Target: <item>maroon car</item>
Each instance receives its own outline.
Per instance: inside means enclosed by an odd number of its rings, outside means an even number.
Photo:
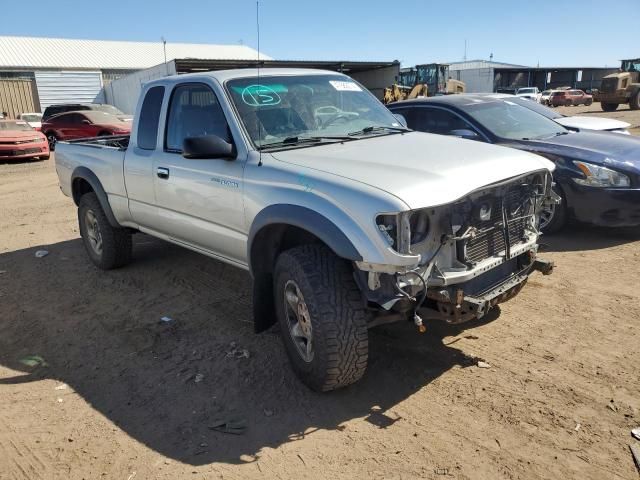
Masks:
[[[60,140],[68,140],[91,137],[117,135],[126,135],[130,134],[131,128],[131,123],[121,120],[112,114],[100,111],[76,111],[72,112],[68,112],[53,116],[43,122],[41,130],[47,137],[51,150],[55,149],[55,143]]]
[[[550,94],[549,100],[549,105],[553,107],[562,106],[590,105],[593,103],[593,99],[592,95],[588,94],[581,90],[561,90],[559,91],[555,91]]]

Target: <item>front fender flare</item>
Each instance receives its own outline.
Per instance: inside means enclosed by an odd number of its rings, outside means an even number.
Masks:
[[[303,206],[288,204],[278,204],[267,207],[259,212],[255,217],[249,233],[247,258],[250,259],[255,238],[259,231],[270,225],[281,224],[294,226],[307,231],[319,238],[341,258],[354,261],[362,261],[362,256],[348,238],[335,224],[320,213]]]
[[[81,166],[74,169],[71,176],[71,188],[74,201],[76,205],[79,205],[80,199],[73,187],[76,180],[81,179],[89,183],[92,189],[96,194],[103,210],[111,226],[115,228],[121,228],[114,215],[108,200],[108,197],[100,181],[93,171],[86,167]]]

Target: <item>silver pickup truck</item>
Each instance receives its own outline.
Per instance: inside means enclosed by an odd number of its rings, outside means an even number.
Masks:
[[[360,84],[336,72],[288,69],[222,71],[169,77],[144,85],[130,137],[108,137],[58,144],[55,158],[61,189],[77,204],[81,236],[90,260],[101,269],[118,268],[132,261],[132,234],[141,231],[250,271],[253,283],[253,315],[257,333],[278,322],[286,349],[296,374],[311,388],[325,392],[357,381],[365,371],[368,354],[368,328],[391,321],[409,320],[424,332],[423,317],[457,323],[482,317],[495,305],[516,296],[533,270],[550,273],[551,265],[537,258],[538,210],[550,197],[552,164],[541,157],[511,149],[411,131]]]

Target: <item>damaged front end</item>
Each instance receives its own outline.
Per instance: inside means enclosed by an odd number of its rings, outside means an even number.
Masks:
[[[419,260],[413,268],[396,268],[392,266],[356,262],[356,279],[370,304],[383,313],[373,320],[372,325],[403,319],[413,319],[423,332],[420,315],[453,323],[460,323],[483,317],[491,308],[516,296],[524,286],[530,274],[537,270],[546,275],[552,273],[553,265],[537,257],[539,216],[543,203],[560,199],[552,192],[552,176],[547,170],[528,174],[480,189],[451,204],[418,210],[377,216],[377,226],[391,249],[401,255],[416,255]]]

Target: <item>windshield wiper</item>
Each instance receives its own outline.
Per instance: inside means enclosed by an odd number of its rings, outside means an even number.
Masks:
[[[383,130],[389,130],[399,132],[409,132],[413,130],[405,127],[383,126],[369,126],[357,131],[351,132],[347,135],[354,136],[361,135]]]
[[[346,136],[293,136],[287,137],[281,141],[264,144],[258,148],[262,149],[274,147],[281,147],[292,146],[311,143],[319,143],[317,144],[328,142],[333,143],[348,140],[354,140],[354,138],[344,135]]]
[[[558,136],[566,135],[570,133],[572,133],[568,131],[560,131],[562,132],[557,132],[552,135],[542,135],[530,138],[526,137],[525,137],[521,139],[527,141],[532,140],[544,140],[557,137]]]

